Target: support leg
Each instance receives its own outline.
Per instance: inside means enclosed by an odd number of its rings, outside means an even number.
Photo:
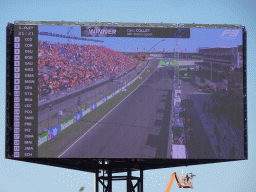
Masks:
[[[143,192],[143,171],[144,170],[140,169],[140,183],[139,188],[140,186],[139,192]]]
[[[95,178],[96,182],[95,185],[95,192],[99,192],[99,170],[97,170],[95,174]]]
[[[131,187],[131,183],[132,185],[131,180],[131,170],[132,169],[128,168],[127,173],[127,192],[132,192]]]
[[[108,188],[107,192],[112,192],[112,171],[110,168],[108,171]]]

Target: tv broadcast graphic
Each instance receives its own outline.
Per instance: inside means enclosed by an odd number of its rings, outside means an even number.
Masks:
[[[199,164],[205,162],[217,162],[247,159],[246,82],[246,34],[245,27],[238,25],[150,24],[122,23],[124,24],[88,22],[53,22],[15,21],[14,25],[9,23],[7,27],[7,89],[6,158],[38,162],[42,163],[46,158],[58,165],[56,159],[76,161],[105,159],[114,161],[129,160],[143,161],[145,168],[147,162],[156,163],[161,167],[175,166],[171,163]]]

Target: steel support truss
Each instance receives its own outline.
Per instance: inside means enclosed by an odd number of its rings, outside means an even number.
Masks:
[[[112,181],[122,180],[126,180],[127,182],[127,192],[143,192],[143,170],[140,170],[140,177],[138,177],[132,176],[132,172],[130,168],[128,168],[127,171],[127,175],[123,176],[113,176],[112,173],[113,175],[112,169],[106,170],[104,171],[103,169],[103,176],[99,176],[99,174],[100,170],[97,170],[95,174],[95,192],[99,192],[99,185],[101,184],[103,187],[103,192],[112,192]],[[137,181],[135,185],[133,185],[132,180],[136,180]],[[107,185],[106,186],[105,181],[107,181]],[[106,177],[105,175],[105,171],[107,175]],[[137,187],[137,191],[136,189]]]

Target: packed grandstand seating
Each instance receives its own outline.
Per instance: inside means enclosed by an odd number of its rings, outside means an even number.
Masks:
[[[69,44],[58,43],[52,44],[48,41],[39,41],[38,48],[38,77],[39,97],[48,95],[52,95],[69,88],[73,88],[79,85],[85,85],[93,81],[109,76],[115,76],[132,67],[137,64],[137,60],[132,57],[123,54],[113,50],[107,48],[103,46],[93,45]]]

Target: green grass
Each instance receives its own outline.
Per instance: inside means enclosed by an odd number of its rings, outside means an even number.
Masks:
[[[181,77],[179,78],[186,79],[190,79],[192,77]]]
[[[187,76],[184,76],[184,74],[180,74],[180,77],[183,78],[193,78],[195,76],[193,74],[189,74],[189,72]]]
[[[180,65],[176,62],[171,62],[171,65],[178,66]]]
[[[39,150],[38,155],[40,157],[57,157],[69,147],[73,143],[86,132],[101,119],[127,96],[134,90],[151,74],[152,74],[155,68],[147,68],[143,73],[142,76],[141,74],[142,79],[138,79],[132,84],[126,88],[128,90],[125,92],[121,92],[117,94],[112,98],[110,99],[105,103],[104,103],[91,112],[82,117],[79,121],[71,125],[62,131],[57,135],[55,137],[39,146]],[[147,69],[151,70],[148,73]]]
[[[165,61],[161,61],[160,60],[159,65],[161,65],[165,66]]]
[[[187,68],[179,68],[179,71],[187,71],[189,69]]]
[[[169,67],[173,64],[167,66],[165,65],[167,61],[168,62],[173,63],[172,60],[173,59],[168,59],[166,60],[161,60],[158,65],[168,67]]]

